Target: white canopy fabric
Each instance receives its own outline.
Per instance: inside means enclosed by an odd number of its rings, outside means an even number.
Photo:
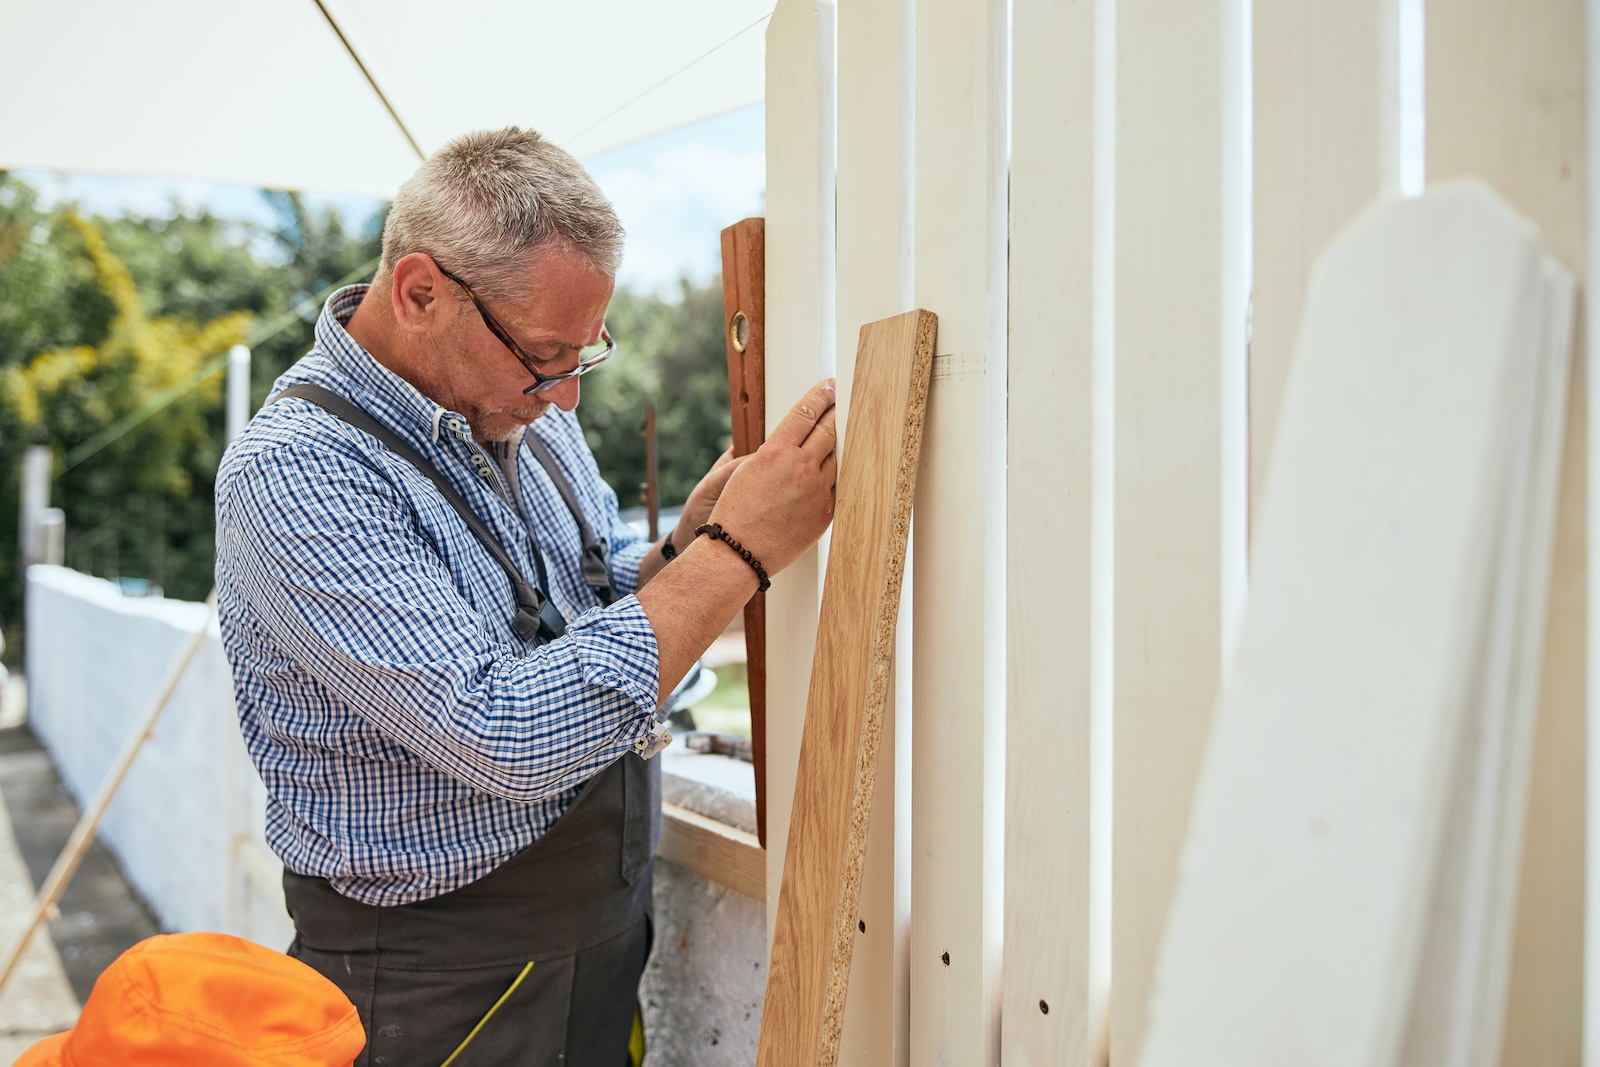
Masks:
[[[775,0],[697,0],[692,4],[640,0],[321,0],[327,16],[315,0],[0,0],[0,168],[196,178],[270,187],[389,197],[418,164],[417,148],[428,153],[463,132],[512,124],[535,128],[582,158],[757,101],[764,89],[764,26]]]

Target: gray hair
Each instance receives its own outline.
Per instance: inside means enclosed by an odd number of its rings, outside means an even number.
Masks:
[[[480,296],[515,297],[528,291],[528,261],[543,250],[558,249],[582,254],[596,271],[614,276],[620,263],[624,231],[611,204],[576,159],[536,132],[510,126],[500,130],[471,133],[455,139],[428,158],[397,192],[384,227],[379,279],[388,278],[396,262],[414,252],[424,252],[440,260],[443,267],[467,280]]]

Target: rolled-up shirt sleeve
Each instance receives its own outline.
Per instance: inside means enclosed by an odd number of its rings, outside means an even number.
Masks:
[[[619,594],[634,594],[638,592],[640,566],[653,545],[641,537],[626,524],[619,521],[614,529],[618,528],[614,545],[608,556],[614,586]]]
[[[482,552],[480,545],[432,536],[397,487],[367,459],[289,444],[261,451],[219,497],[219,571],[230,574],[228,595],[279,648],[333,697],[420,761],[477,790],[524,803],[583,782],[621,754],[639,747],[655,725],[659,664],[655,634],[641,606],[632,595],[576,619],[562,638],[530,650],[509,631],[510,586],[485,552],[481,560],[444,559],[441,553]],[[453,573],[469,564],[484,580],[475,600]]]

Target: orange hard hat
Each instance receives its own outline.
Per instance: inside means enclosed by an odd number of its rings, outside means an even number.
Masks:
[[[152,937],[123,952],[99,977],[74,1028],[34,1044],[15,1064],[20,1067],[349,1067],[366,1043],[356,1008],[332,982],[302,962],[240,938],[214,933],[189,933]]]

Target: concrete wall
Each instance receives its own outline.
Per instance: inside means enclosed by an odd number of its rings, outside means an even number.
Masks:
[[[214,625],[107,814],[99,834],[166,930],[224,930],[282,950],[293,936],[276,879],[280,869],[263,838],[265,792],[238,737],[229,670]],[[174,656],[206,614],[201,604],[125,597],[110,583],[55,566],[35,566],[29,570],[28,622],[29,721],[79,803],[93,795]],[[766,975],[765,905],[665,861],[658,861],[655,893],[656,944],[640,990],[645,1007],[650,1067],[744,1067],[754,1061]],[[754,832],[753,770],[723,757],[696,755],[673,745],[666,754],[664,793],[669,801]]]
[[[766,981],[765,904],[667,861],[658,859],[655,879],[655,944],[639,993],[646,1017],[650,1067],[747,1067],[755,1061]],[[722,756],[694,753],[676,743],[663,751],[663,800],[754,834],[756,830],[754,766]]]
[[[662,859],[657,861],[655,880],[655,939],[652,955],[641,984],[640,999],[644,1007],[648,1048],[647,1067],[748,1067],[755,1062],[766,980],[765,905]]]
[[[247,757],[236,725],[230,677],[214,622],[210,632],[105,816],[99,835],[166,930],[224,930],[282,950],[292,937],[272,859],[263,837],[265,792]],[[113,584],[58,567],[36,566],[29,570],[27,667],[30,725],[52,756],[67,788],[81,804],[93,796],[172,661],[206,614],[203,605],[163,599],[125,598]]]

